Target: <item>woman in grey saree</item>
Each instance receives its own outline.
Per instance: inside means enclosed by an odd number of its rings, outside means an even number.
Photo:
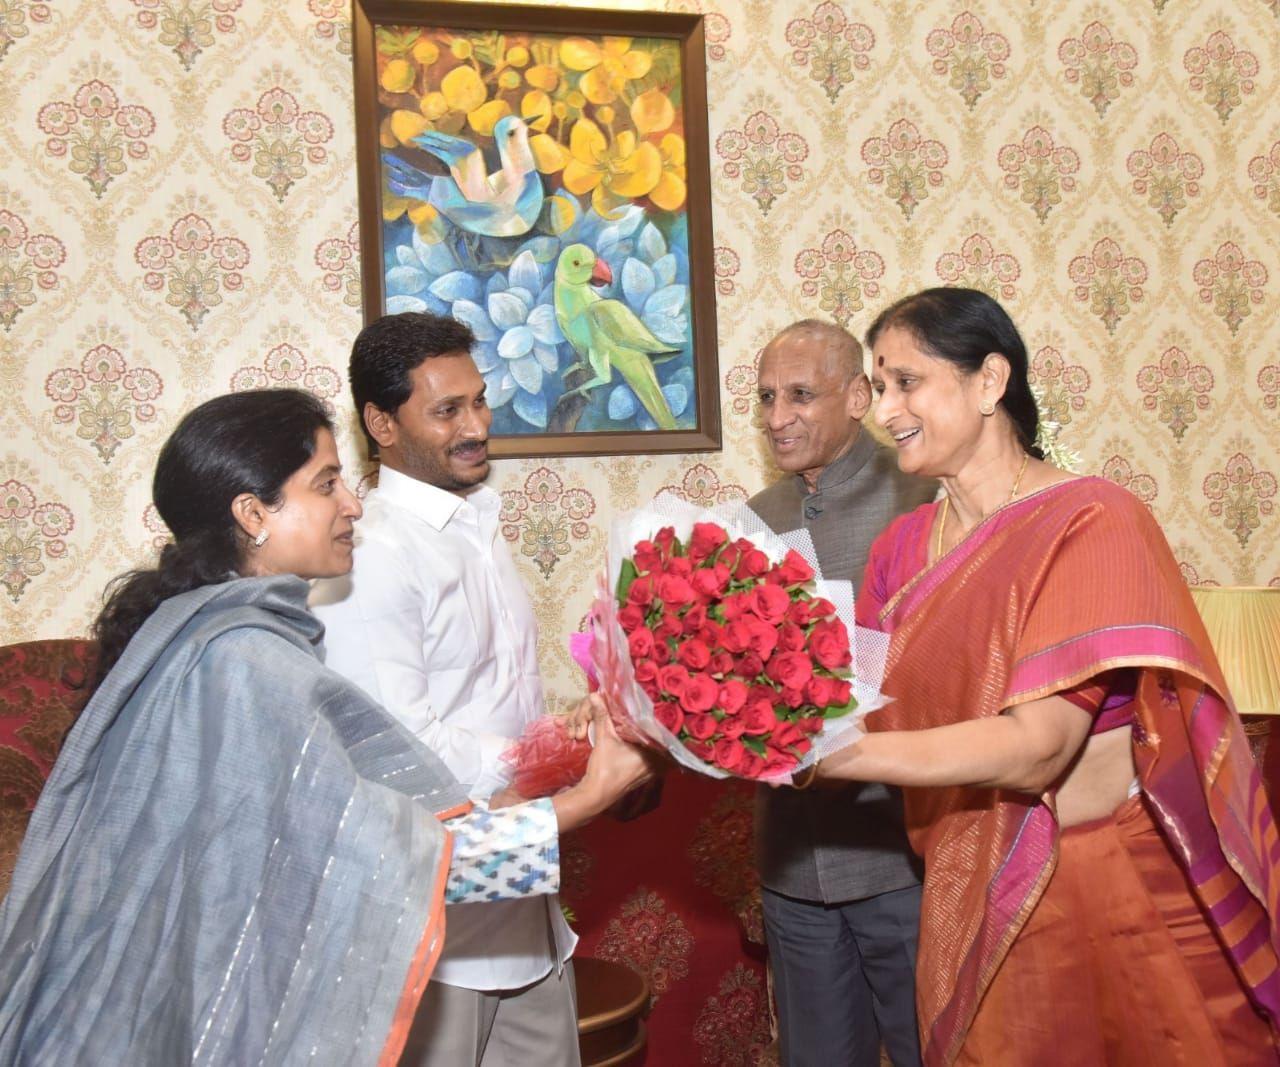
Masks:
[[[436,757],[358,689],[321,665],[322,625],[306,610],[307,578],[346,572],[359,504],[342,483],[328,417],[308,394],[281,390],[217,398],[186,417],[162,452],[154,486],[157,506],[176,537],[155,571],[135,572],[114,592],[96,626],[104,658],[97,687],[69,736],[34,812],[0,916],[0,1064],[395,1064],[444,937],[444,904],[553,892],[558,886],[558,833],[600,812],[645,776],[643,758],[605,732],[583,785],[556,798],[497,810],[469,810],[465,792]]]

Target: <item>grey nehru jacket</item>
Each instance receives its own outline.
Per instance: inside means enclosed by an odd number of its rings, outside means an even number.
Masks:
[[[906,839],[900,791],[874,782],[838,788],[822,787],[806,791],[761,787],[757,797],[757,858],[762,884],[772,891],[803,900],[833,903],[862,899],[919,883],[920,869]],[[799,475],[788,475],[752,498],[748,505],[777,533],[805,527],[812,537],[824,578],[851,580],[858,590],[872,541],[895,517],[935,498],[937,483],[900,472],[892,449],[879,445],[866,430],[860,432],[850,451],[823,470],[812,494]]]

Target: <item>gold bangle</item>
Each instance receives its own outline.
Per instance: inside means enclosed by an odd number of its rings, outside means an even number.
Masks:
[[[817,775],[819,761],[816,761],[808,767],[792,776],[792,787],[797,790],[803,790],[808,788],[815,782]]]

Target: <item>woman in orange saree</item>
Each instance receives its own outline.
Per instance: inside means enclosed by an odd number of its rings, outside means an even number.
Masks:
[[[869,736],[821,762],[817,778],[877,780],[903,786],[909,833],[926,866],[917,976],[917,1000],[926,1064],[1275,1064],[1279,1004],[1280,845],[1263,790],[1198,614],[1157,524],[1137,499],[1103,479],[1069,477],[1038,459],[1023,343],[999,304],[972,290],[944,289],[909,296],[880,315],[869,336],[880,420],[898,444],[901,468],[941,479],[948,496],[895,521],[873,546],[858,606],[859,621],[893,633],[884,689],[897,700],[868,718]]]

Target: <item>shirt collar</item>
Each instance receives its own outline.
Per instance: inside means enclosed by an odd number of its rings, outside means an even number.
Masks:
[[[463,496],[419,480],[384,465],[380,469],[378,486],[375,491],[381,499],[410,512],[439,531],[443,531],[464,504],[470,504],[482,515],[496,511],[497,494],[486,486],[477,486]]]
[[[872,435],[864,428],[860,427],[858,434],[850,448],[847,452],[826,466],[819,475],[815,492],[821,492],[849,481],[861,470],[875,453],[877,445]],[[808,487],[801,475],[796,476],[803,495],[810,495]]]

